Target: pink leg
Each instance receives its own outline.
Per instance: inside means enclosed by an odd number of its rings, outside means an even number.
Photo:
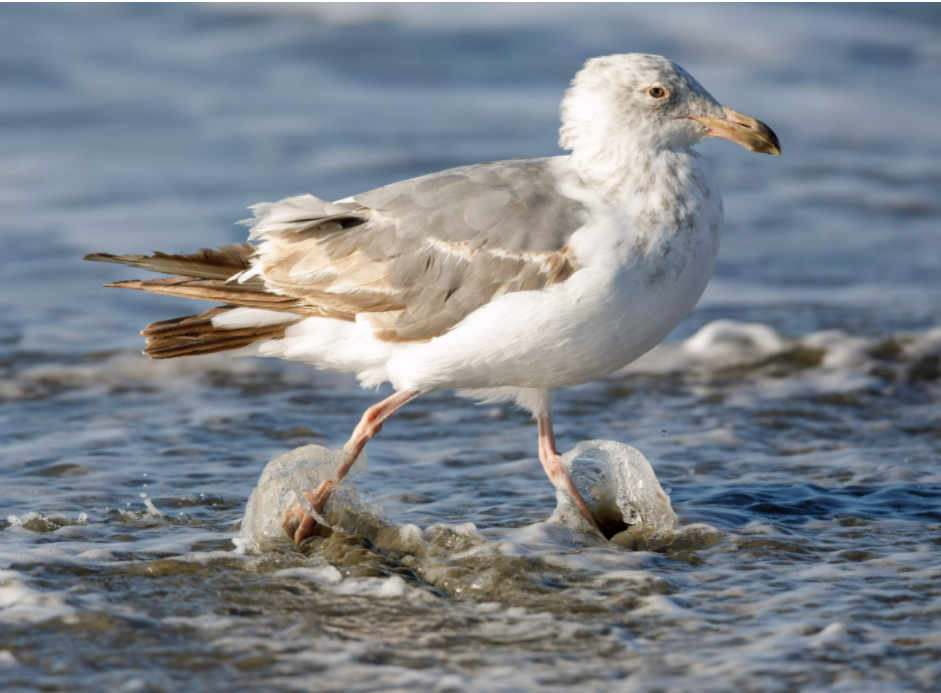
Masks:
[[[551,481],[556,488],[565,491],[573,498],[580,513],[591,526],[600,532],[600,527],[562,463],[561,458],[557,450],[555,441],[551,414],[547,413],[537,416],[539,435],[539,456],[545,470]]]
[[[344,461],[332,479],[323,480],[316,489],[303,492],[317,514],[321,514],[335,487],[343,480],[369,440],[381,430],[383,422],[396,411],[408,402],[417,397],[421,393],[404,391],[396,393],[379,403],[367,409],[348,442],[344,445]],[[312,535],[316,527],[316,522],[312,516],[304,510],[301,504],[297,504],[293,509],[286,514],[283,526],[287,533],[298,544]]]

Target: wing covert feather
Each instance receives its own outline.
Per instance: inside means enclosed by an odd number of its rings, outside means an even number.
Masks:
[[[571,235],[585,223],[589,213],[580,203],[559,193],[552,160],[535,159],[498,162],[458,168],[398,183],[358,195],[341,206],[308,196],[290,197],[291,209],[280,210],[277,203],[263,207],[254,227],[268,241],[259,247],[253,271],[259,273],[270,291],[315,302],[330,296],[332,305],[357,314],[368,313],[366,320],[385,341],[422,341],[443,334],[499,294],[540,289],[567,279],[577,268],[577,260],[566,246]],[[265,234],[266,225],[277,231]]]

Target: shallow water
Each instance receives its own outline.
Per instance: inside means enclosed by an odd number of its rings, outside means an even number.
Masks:
[[[75,7],[0,6],[0,468],[0,689],[14,691],[322,690],[327,691],[929,691],[941,688],[941,418],[941,331],[941,252],[940,17],[936,7],[374,7],[277,10],[194,6]],[[244,228],[231,226],[249,204],[305,191],[334,199],[412,175],[485,160],[554,154],[558,99],[583,59],[632,50],[667,54],[688,68],[721,102],[770,123],[784,143],[784,158],[757,157],[722,141],[703,145],[725,191],[727,230],[713,282],[696,311],[663,346],[616,376],[557,394],[557,431],[563,451],[591,438],[629,443],[649,458],[679,518],[674,532],[628,535],[611,544],[548,522],[557,500],[536,459],[536,429],[522,413],[437,394],[409,404],[369,446],[369,473],[359,482],[388,520],[353,512],[345,533],[310,540],[300,552],[239,553],[234,544],[249,495],[267,461],[302,445],[341,446],[363,410],[381,395],[359,390],[351,378],[274,362],[216,357],[152,363],[139,356],[143,324],[193,312],[189,302],[99,287],[135,273],[77,261],[86,252],[180,251],[243,239]]]

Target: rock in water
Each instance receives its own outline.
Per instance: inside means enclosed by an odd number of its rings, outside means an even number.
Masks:
[[[344,460],[343,450],[332,450],[316,445],[309,445],[291,451],[268,462],[248,501],[240,534],[241,544],[249,549],[267,550],[293,544],[282,526],[285,513],[299,503],[321,523],[335,527],[342,512],[348,505],[361,506],[368,505],[369,501],[349,485],[365,472],[367,463],[366,454],[362,452],[345,480],[332,495],[324,510],[324,517],[320,518],[311,512],[310,504],[302,494],[304,490],[314,489],[325,479],[332,477]]]
[[[608,538],[631,527],[631,532],[654,532],[673,529],[677,521],[667,495],[663,490],[649,462],[636,448],[613,441],[595,440],[582,442],[573,450],[563,456],[563,463],[569,470],[576,485]],[[557,495],[559,504],[553,519],[558,522],[570,526],[581,523],[587,524],[579,514],[569,495],[561,492]]]

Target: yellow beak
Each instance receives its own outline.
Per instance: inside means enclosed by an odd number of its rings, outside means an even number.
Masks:
[[[686,116],[698,122],[707,128],[708,136],[723,138],[741,145],[753,152],[768,153],[777,156],[781,156],[781,145],[775,133],[766,125],[762,122],[723,106],[725,117],[720,119],[706,116]]]

